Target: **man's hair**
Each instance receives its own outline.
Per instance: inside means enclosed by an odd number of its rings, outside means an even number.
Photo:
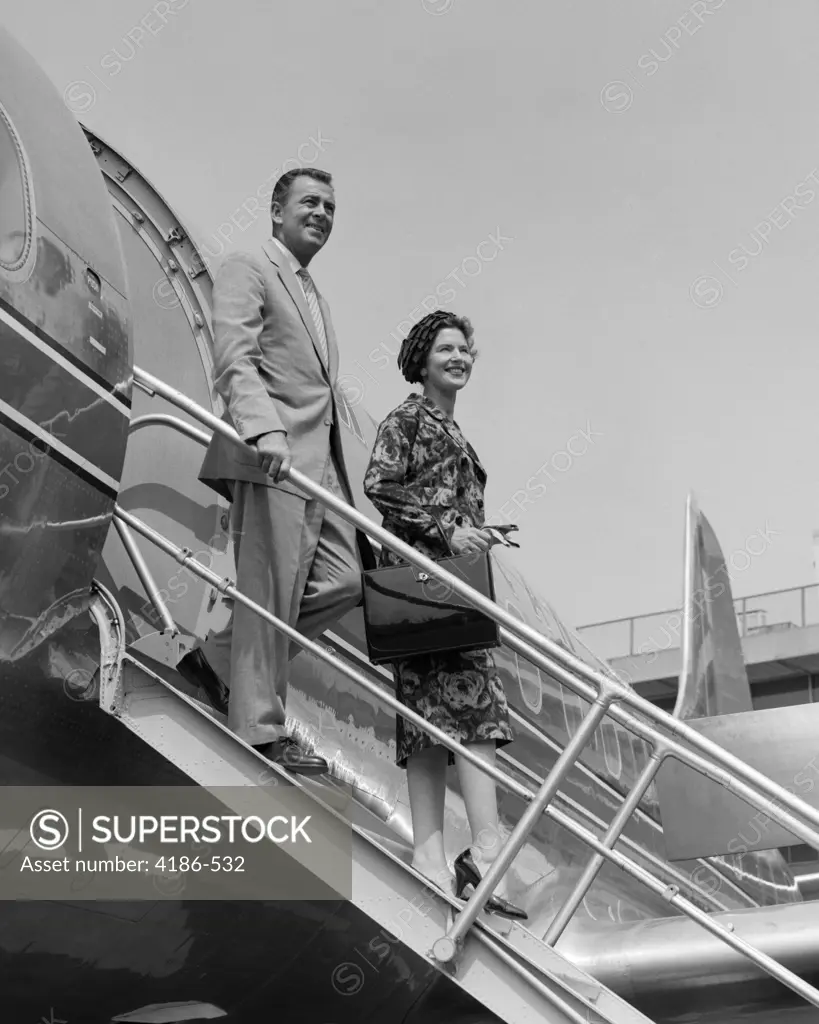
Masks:
[[[301,176],[307,176],[332,187],[333,185],[331,173],[314,167],[298,167],[284,173],[277,181],[271,197],[271,215],[274,202],[283,205],[287,202],[294,180]]]

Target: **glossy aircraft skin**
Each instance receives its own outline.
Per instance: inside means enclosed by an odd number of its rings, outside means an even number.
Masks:
[[[126,455],[133,329],[137,363],[208,405],[207,356],[188,338],[188,346],[168,344],[181,314],[173,304],[148,307],[144,296],[156,296],[139,219],[111,214],[111,199],[83,134],[32,60],[4,34],[0,34],[0,101],[19,135],[29,162],[37,223],[30,262],[19,271],[0,272],[1,450],[0,497],[0,784],[185,784],[180,772],[97,708],[82,670],[98,643],[83,611],[94,575],[111,586],[126,616],[129,643],[149,641],[154,619],[121,548],[109,528],[114,497],[177,541],[187,534],[230,571],[221,509],[194,478],[201,451],[189,439],[151,427],[131,438]],[[3,1004],[23,1020],[48,1015],[95,1024],[148,1003],[185,999],[208,1000],[229,1011],[229,1021],[255,1021],[283,1006],[308,1023],[380,1020],[417,1021],[489,1022],[494,1019],[391,936],[376,935],[371,921],[351,904],[223,904],[164,899],[154,904],[0,904],[0,971],[5,979]],[[288,713],[366,803],[405,840],[410,836],[404,773],[394,766],[394,716],[343,676],[305,653],[295,661]],[[505,650],[496,655],[510,702],[518,717],[511,756],[542,777],[580,720],[580,700]],[[517,861],[514,882],[526,901],[535,932],[544,927],[589,856],[579,843],[544,817]],[[644,745],[610,722],[598,734],[564,788],[565,796],[605,820],[646,762]],[[677,866],[729,908],[798,900],[797,890],[779,855],[746,857],[716,874],[704,863]],[[670,905],[618,872],[605,869],[574,920],[566,940],[581,941],[584,931],[670,915]],[[597,666],[602,667],[512,567],[517,555],[496,558],[498,602]],[[225,610],[210,605],[206,587],[165,558],[145,551],[183,633],[201,632]],[[359,488],[376,425],[339,395],[347,458],[360,507],[372,513]],[[352,947],[373,979],[352,999],[342,997],[332,984],[333,971]],[[664,860],[656,802],[649,795],[627,835]],[[446,841],[453,855],[467,844],[466,820],[452,773]],[[357,651],[365,650],[359,611],[340,624],[335,635]],[[501,813],[510,827],[521,813],[520,801],[502,794]],[[164,316],[169,332],[140,331],[140,317]],[[147,396],[134,394],[134,415],[149,408]],[[129,318],[128,291],[136,304]]]
[[[124,265],[105,190],[92,156],[69,116],[43,119],[43,112],[55,103],[54,89],[27,54],[3,36],[0,70],[0,101],[7,112],[0,120],[6,177],[4,216],[13,229],[4,241],[5,270],[0,266],[0,583],[0,659],[17,659],[42,639],[44,633],[85,608],[89,567],[96,562],[107,534],[125,453],[130,406],[129,380],[132,357]],[[22,143],[30,204],[26,209],[15,179],[15,142]],[[57,169],[53,153],[62,155]],[[19,137],[14,141],[8,120]]]
[[[495,1024],[497,1019],[454,987],[441,975],[347,901],[226,902],[183,900],[166,893],[152,902],[83,902],[81,889],[71,903],[0,902],[0,976],[3,980],[1,1019],[17,1022],[47,1020],[52,1006],[55,1018],[83,1024],[107,1024],[115,1016],[155,1003],[189,1000],[211,1003],[229,1013],[224,1021],[251,1024],[266,1020],[300,1021],[309,1024],[379,1024],[386,1020],[407,1024]],[[4,679],[0,705],[0,785],[45,785],[180,786],[192,784],[185,775],[95,705],[36,671],[29,658],[14,666]],[[0,874],[17,869],[20,855],[0,854]],[[355,971],[342,965],[357,964],[367,980],[357,992]]]

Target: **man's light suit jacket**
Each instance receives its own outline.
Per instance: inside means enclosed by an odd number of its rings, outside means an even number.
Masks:
[[[344,461],[334,392],[338,368],[338,351],[328,306],[319,294],[318,299],[323,318],[329,355],[329,366],[325,365],[317,331],[301,285],[286,256],[272,239],[263,245],[263,254],[233,253],[226,258],[217,275],[213,290],[214,386],[227,405],[226,419],[246,441],[272,430],[286,430],[294,468],[320,485],[331,451],[335,457],[341,483],[349,498],[352,494]],[[254,448],[242,449],[214,433],[198,478],[229,499],[224,480],[247,481],[274,487],[304,497],[304,493],[286,479],[277,484],[262,471]]]

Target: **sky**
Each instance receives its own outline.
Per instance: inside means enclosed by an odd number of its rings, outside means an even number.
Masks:
[[[817,264],[819,260],[819,142],[813,137],[819,88],[819,8],[807,0],[698,0],[513,0],[231,0],[71,0],[30,0],[4,11],[4,24],[39,61],[78,118],[132,162],[156,187],[214,262],[229,249],[255,249],[270,231],[265,207],[256,198],[281,171],[299,162],[324,167],[334,175],[338,208],[332,237],[310,268],[331,309],[340,347],[342,386],[379,420],[410,391],[393,363],[402,336],[428,303],[471,317],[480,354],[472,380],[457,401],[456,418],[489,471],[486,501],[489,516],[519,523],[521,550],[510,557],[571,625],[675,608],[681,600],[685,501],[692,489],[732,564],[735,597],[814,582],[812,530],[819,527],[817,483]]]

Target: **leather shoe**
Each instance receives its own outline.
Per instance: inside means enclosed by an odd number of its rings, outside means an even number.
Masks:
[[[194,648],[185,655],[176,665],[176,669],[190,685],[200,687],[204,690],[214,708],[227,716],[228,710],[229,690],[220,680],[199,648]]]
[[[257,751],[268,760],[296,774],[313,775],[326,774],[329,769],[329,765],[322,757],[306,752],[292,737],[283,737],[268,743],[254,746]]]
[[[465,890],[470,886],[474,892],[481,880],[481,876],[474,862],[470,849],[466,848],[456,859],[454,865],[456,880],[456,897],[460,899],[465,898]],[[519,920],[528,920],[528,915],[524,910],[495,895],[490,895],[484,906],[487,913],[493,913],[508,919]]]

